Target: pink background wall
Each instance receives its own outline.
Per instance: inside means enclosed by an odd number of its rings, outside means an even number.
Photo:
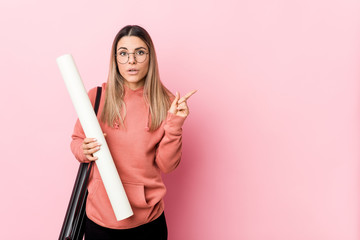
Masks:
[[[353,0],[299,0],[195,1],[185,0],[176,2],[163,0],[149,1],[73,1],[17,0],[0,2],[0,35],[1,123],[0,127],[1,163],[0,178],[1,188],[0,217],[1,239],[57,239],[59,233],[78,166],[70,151],[70,139],[76,115],[55,61],[56,57],[69,52],[74,56],[87,89],[106,81],[111,43],[118,30],[126,24],[140,24],[149,31],[156,45],[162,80],[174,93],[177,89],[182,93],[195,89],[200,89],[189,101],[191,114],[184,125],[183,161],[176,171],[164,177],[169,191],[165,200],[170,240],[227,239],[258,240],[359,240],[359,158],[360,42],[360,2]]]

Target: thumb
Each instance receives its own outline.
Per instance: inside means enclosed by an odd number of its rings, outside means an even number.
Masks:
[[[176,112],[177,107],[177,103],[180,98],[180,96],[179,92],[176,92],[175,98],[172,103],[170,107],[169,112],[175,114]]]

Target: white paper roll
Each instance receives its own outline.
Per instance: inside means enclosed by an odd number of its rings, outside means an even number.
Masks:
[[[99,159],[95,161],[113,209],[117,220],[120,221],[133,215],[133,213],[124,189],[111,155],[107,144],[91,103],[76,66],[72,56],[69,54],[65,54],[57,58],[57,63],[62,75],[76,111],[83,129],[87,137],[96,138],[98,142],[102,144],[100,150],[94,154]]]

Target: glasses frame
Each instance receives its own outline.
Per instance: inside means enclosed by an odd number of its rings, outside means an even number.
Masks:
[[[146,56],[146,59],[145,57],[144,61],[140,62],[136,59],[136,52],[132,52],[134,53],[127,53],[128,58],[126,62],[124,63],[122,63],[118,61],[119,62],[117,63],[124,64],[125,64],[129,62],[129,60],[130,54],[134,54],[134,59],[137,63],[141,63],[145,62],[147,58],[147,56],[149,53],[150,52],[145,52]],[[116,59],[118,60],[118,56],[121,56],[117,53],[115,53]]]

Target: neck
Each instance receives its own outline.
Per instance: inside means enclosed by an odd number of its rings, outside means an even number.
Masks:
[[[124,82],[125,85],[132,90],[136,90],[144,86],[144,82],[146,81],[142,80],[141,81],[134,83],[129,82],[125,81]]]

